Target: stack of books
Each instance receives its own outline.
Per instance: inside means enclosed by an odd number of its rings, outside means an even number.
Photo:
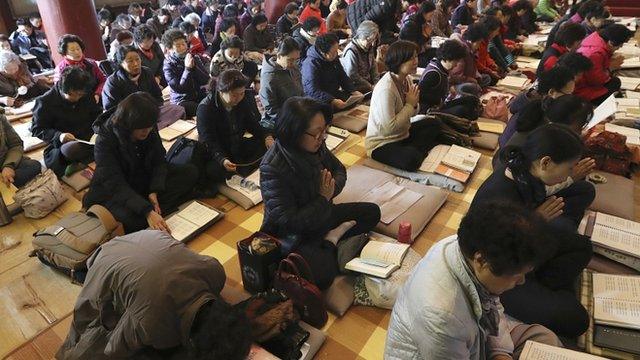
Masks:
[[[592,276],[593,292],[593,316],[595,325],[593,343],[598,346],[640,355],[640,276],[601,274],[595,272]]]
[[[586,215],[586,223],[584,234],[591,237],[594,252],[631,268],[640,272],[640,223],[599,212]]]
[[[448,146],[437,146],[431,150],[429,154],[420,167],[420,171],[431,173],[436,173],[461,182],[466,183],[475,169],[481,156],[479,152],[456,145]]]

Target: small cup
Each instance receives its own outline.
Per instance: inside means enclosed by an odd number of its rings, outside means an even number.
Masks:
[[[412,244],[411,233],[411,226],[412,226],[410,222],[402,221],[404,222],[400,222],[398,230],[398,235],[397,240],[402,243]]]

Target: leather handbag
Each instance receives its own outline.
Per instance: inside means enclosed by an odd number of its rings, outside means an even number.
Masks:
[[[507,123],[509,115],[507,96],[491,96],[484,105],[484,108],[482,116],[486,118],[497,120]]]
[[[293,301],[294,306],[300,314],[302,320],[317,328],[321,328],[328,321],[328,315],[324,303],[323,296],[321,292],[314,282],[309,266],[302,256],[296,253],[290,253],[286,258],[281,261],[274,280],[274,288],[283,292]]]
[[[55,174],[51,169],[47,169],[45,172],[38,175],[15,193],[14,197],[14,201],[21,206],[26,217],[37,219],[45,217],[54,210],[61,204],[67,200],[68,196]]]

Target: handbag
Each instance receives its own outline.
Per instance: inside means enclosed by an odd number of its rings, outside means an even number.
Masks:
[[[61,204],[67,200],[68,196],[55,174],[51,169],[47,169],[46,171],[38,175],[15,193],[14,197],[14,201],[21,206],[27,218],[39,219],[45,217],[54,210]]]
[[[257,293],[267,291],[271,286],[277,269],[282,258],[279,240],[263,232],[257,232],[236,243],[237,248],[243,286],[245,290],[251,293]]]
[[[274,288],[283,292],[293,301],[294,306],[299,313],[302,320],[317,328],[321,328],[328,321],[328,315],[324,303],[323,296],[321,292],[314,282],[309,266],[302,256],[296,253],[290,253],[286,258],[281,261],[274,280]]]
[[[484,109],[482,115],[483,117],[487,118],[501,121],[507,123],[509,115],[507,96],[491,96],[484,105]]]

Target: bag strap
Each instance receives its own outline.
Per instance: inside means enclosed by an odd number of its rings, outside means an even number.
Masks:
[[[287,260],[293,263],[298,274],[312,283],[315,284],[315,282],[310,268],[308,264],[304,258],[298,253],[292,252],[287,256]],[[301,274],[300,269],[303,269]]]
[[[282,260],[281,261],[278,268],[278,276],[282,278],[282,273],[284,273],[286,269],[292,275],[300,277],[300,275],[299,271],[297,267],[289,258],[286,258]],[[287,269],[284,268],[289,268]]]
[[[94,204],[87,210],[87,214],[91,214],[97,217],[102,223],[110,234],[112,232],[120,225],[110,212],[104,207],[100,205]]]

